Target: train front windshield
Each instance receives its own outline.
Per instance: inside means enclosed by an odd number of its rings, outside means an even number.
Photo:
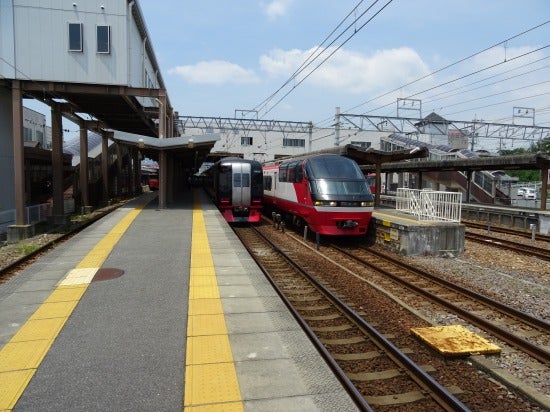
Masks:
[[[321,196],[329,196],[333,195],[342,196],[355,196],[370,197],[371,193],[365,177],[355,162],[350,159],[339,156],[321,156],[310,159],[306,166],[306,172],[310,182],[312,193]]]
[[[223,164],[225,165],[220,165],[219,170],[219,175],[217,185],[218,185],[217,190],[220,198],[231,198],[232,192],[232,169],[231,165]]]

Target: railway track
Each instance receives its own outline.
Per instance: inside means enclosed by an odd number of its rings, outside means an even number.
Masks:
[[[470,221],[462,221],[463,224],[468,228],[486,230],[492,232],[507,234],[526,238],[531,239],[533,235],[530,231],[513,229],[514,228],[507,228],[498,226],[494,226],[489,223],[484,224]],[[550,242],[550,235],[546,235],[537,233],[535,235],[535,239],[539,241]]]
[[[51,240],[37,247],[31,252],[7,264],[0,262],[0,283],[4,282],[42,255],[50,252],[52,248],[66,241],[89,226],[107,215],[116,209],[122,206],[129,201],[125,200],[114,205],[99,209],[89,218],[79,223],[74,224],[70,229],[63,232],[64,229],[59,230],[59,233]]]
[[[498,239],[487,235],[470,232],[465,232],[465,239],[482,244],[489,245],[508,250],[511,250],[520,253],[535,256],[544,260],[550,261],[550,250],[512,241],[498,238]]]
[[[517,310],[473,291],[440,278],[426,271],[419,269],[372,249],[361,247],[356,247],[345,249],[332,244],[330,249],[325,248],[324,254],[332,260],[349,268],[351,261],[358,273],[365,273],[365,268],[369,268],[368,276],[370,280],[383,285],[384,289],[390,291],[404,287],[423,298],[443,307],[458,316],[545,364],[550,364],[550,353],[547,349],[550,342],[550,323]],[[372,269],[384,276],[373,279]]]
[[[399,407],[410,404],[411,410],[437,410],[460,411],[469,409],[419,365],[414,362],[402,351],[332,292],[316,280],[311,268],[306,268],[304,264],[297,263],[294,253],[279,248],[253,227],[234,227],[236,233],[271,281],[296,317],[321,352],[362,410],[372,410],[370,406]],[[424,368],[430,370],[430,366],[425,364]]]

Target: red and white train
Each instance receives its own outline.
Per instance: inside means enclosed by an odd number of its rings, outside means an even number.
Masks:
[[[305,224],[314,232],[324,235],[366,235],[373,211],[373,197],[364,175],[355,161],[343,156],[332,154],[316,154],[296,157],[265,163],[263,167],[264,191],[264,207],[279,211],[285,219],[299,226]]]

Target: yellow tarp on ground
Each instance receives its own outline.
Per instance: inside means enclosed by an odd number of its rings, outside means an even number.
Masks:
[[[501,349],[480,336],[470,331],[463,326],[459,325],[453,325],[449,326],[441,326],[421,328],[411,328],[411,332],[443,355],[448,356],[457,356],[475,354],[491,354],[500,353]]]

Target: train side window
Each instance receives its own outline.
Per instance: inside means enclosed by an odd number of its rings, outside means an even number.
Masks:
[[[264,190],[271,191],[272,189],[272,177],[270,176],[264,176],[263,180]]]
[[[294,178],[294,182],[300,183],[303,179],[303,175],[302,162],[298,162],[295,166]]]
[[[287,175],[287,181],[290,182],[294,182],[295,176],[295,163],[291,163],[287,165],[288,170]]]
[[[285,165],[281,165],[279,169],[279,181],[282,182],[286,182],[287,180],[287,176],[288,166],[286,163]]]
[[[231,185],[232,181],[231,177],[232,171],[231,166],[221,166],[219,170],[219,193],[221,197],[231,196]]]

